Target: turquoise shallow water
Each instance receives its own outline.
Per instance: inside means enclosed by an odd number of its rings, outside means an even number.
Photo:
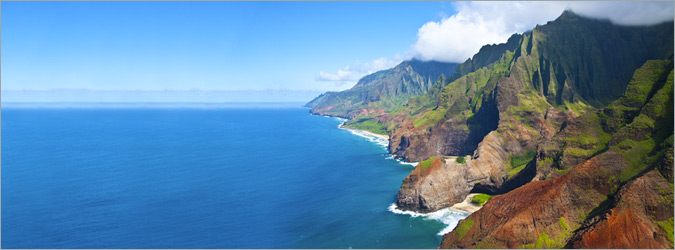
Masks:
[[[337,128],[342,120],[308,115],[308,109],[285,105],[268,106],[150,107],[109,107],[7,108],[2,104],[2,248],[435,248],[440,242],[439,232],[454,222],[464,215],[448,213],[428,217],[397,214],[389,210],[402,180],[413,167],[391,159],[381,141],[356,135],[349,131]]]

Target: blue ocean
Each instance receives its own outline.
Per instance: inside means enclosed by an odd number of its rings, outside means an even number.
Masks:
[[[402,213],[392,205],[403,178],[413,169],[412,165],[397,161],[387,153],[385,141],[358,132],[337,128],[345,120],[311,115],[300,104],[174,105],[93,105],[88,106],[12,105],[3,103],[1,114],[1,189],[1,244],[2,248],[436,248],[441,240],[440,232],[450,230],[465,214],[444,210],[431,214]]]

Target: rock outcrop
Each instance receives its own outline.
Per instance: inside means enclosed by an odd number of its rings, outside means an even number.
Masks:
[[[569,248],[658,248],[662,249],[673,248],[672,238],[673,200],[673,191],[672,182],[668,182],[657,170],[653,170],[630,182],[618,193],[614,207],[585,222],[564,247]],[[671,232],[666,230],[661,225],[669,223]]]
[[[558,248],[566,247],[579,248],[672,248],[672,221],[673,215],[672,184],[654,170],[622,187],[617,197],[617,206],[607,211],[601,211],[602,207],[611,202],[610,196],[620,183],[615,177],[630,166],[619,153],[610,150],[595,157],[576,167],[567,174],[557,178],[540,181],[534,181],[503,195],[493,197],[483,208],[462,221],[456,230],[444,236],[441,248]],[[671,223],[668,231],[658,223]]]
[[[434,165],[427,168],[421,163],[405,178],[397,196],[397,206],[402,209],[424,212],[429,212],[450,206],[463,200],[474,187],[475,183],[503,183],[502,174],[507,155],[500,145],[504,142],[495,132],[488,134],[471,158],[467,158],[466,163],[460,164],[451,160],[442,161],[438,158],[432,157]]]
[[[566,175],[557,178],[540,181],[534,181],[505,194],[493,197],[485,204],[483,208],[462,221],[454,231],[445,235],[441,244],[441,248],[517,248],[521,247],[538,248],[560,248],[565,245],[566,241],[573,229],[577,227],[586,214],[599,204],[603,202],[614,186],[618,184],[618,180],[611,180],[609,176],[618,174],[629,165],[617,152],[607,152],[594,158],[575,168]],[[466,225],[470,221],[471,226],[467,228],[461,228]],[[595,175],[596,171],[606,175]]]

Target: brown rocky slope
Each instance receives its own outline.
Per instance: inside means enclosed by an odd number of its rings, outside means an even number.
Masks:
[[[537,155],[538,169],[553,169],[558,175],[536,180],[505,194],[494,197],[480,210],[461,222],[454,231],[444,236],[441,248],[559,248],[563,247],[580,248],[673,248],[673,181],[672,177],[673,151],[673,82],[672,61],[649,61],[636,72],[624,96],[607,107],[596,112],[590,112],[573,120],[587,125],[575,127],[577,133],[561,133],[570,136],[561,141],[577,142],[579,138],[570,135],[605,133],[615,131],[607,141],[606,146],[576,166],[565,166],[565,161],[559,161],[558,165],[550,164],[551,158],[542,158],[544,151],[540,150]],[[637,112],[630,112],[632,107],[636,107]],[[618,127],[607,126],[618,123]],[[567,145],[556,145],[563,149]]]
[[[587,59],[583,54],[575,53],[577,46],[599,46],[583,39],[580,44],[564,43],[552,52],[547,38],[565,33],[571,36],[581,29],[590,32],[599,27],[617,28],[611,24],[584,19],[572,13],[565,13],[558,20],[537,28],[521,37],[521,46],[505,53],[501,59],[486,67],[464,76],[446,86],[435,110],[428,111],[417,116],[416,120],[404,120],[401,126],[391,134],[390,150],[411,160],[421,160],[427,156],[440,157],[464,152],[447,149],[471,144],[466,140],[473,131],[476,137],[484,133],[480,130],[494,125],[494,131],[486,134],[473,152],[472,160],[463,165],[448,164],[437,171],[420,178],[416,183],[399,189],[397,205],[403,209],[428,212],[459,202],[472,191],[494,194],[505,193],[532,180],[541,180],[562,175],[571,168],[597,154],[604,148],[613,133],[621,132],[614,128],[603,131],[598,115],[584,115],[598,110],[592,105],[607,99],[607,95],[595,95],[584,92],[587,88],[578,86],[584,77],[577,76],[586,72],[558,69],[565,74],[555,72],[554,64],[563,64],[553,59],[563,53],[574,61],[581,61]],[[644,104],[643,100],[607,108],[604,112],[622,111],[624,116],[635,112],[636,106]],[[660,69],[646,69],[647,76],[654,70],[657,78],[662,78],[668,73],[661,64]],[[632,76],[628,76],[624,83],[615,83],[615,88],[626,90]],[[633,71],[641,65],[627,63],[620,67]],[[641,48],[642,58],[654,53],[650,49]],[[649,94],[629,90],[629,96],[642,95],[645,99]],[[435,124],[428,120],[439,115],[444,115]],[[661,57],[672,55],[672,50],[663,50]],[[616,41],[627,46],[634,41],[625,37],[629,41]],[[636,41],[647,38],[632,33]],[[618,79],[601,79],[604,84]],[[643,78],[642,74],[637,74],[637,78]],[[618,123],[616,119],[607,121]],[[584,119],[574,119],[580,116]]]

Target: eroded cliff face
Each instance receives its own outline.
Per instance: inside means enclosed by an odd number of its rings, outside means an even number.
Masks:
[[[583,223],[566,245],[565,248],[652,248],[673,248],[672,237],[672,231],[666,231],[659,223],[664,224],[671,223],[672,229],[673,207],[673,193],[672,182],[667,181],[657,170],[653,170],[627,184],[618,194],[613,208],[604,212]]]
[[[634,75],[623,97],[604,108],[572,119],[561,131],[551,138],[538,150],[536,158],[536,176],[533,181],[505,194],[494,197],[481,209],[460,223],[454,231],[444,236],[441,248],[552,248],[570,247],[579,248],[672,248],[673,214],[673,181],[672,177],[673,151],[673,80],[672,61],[647,61]],[[553,160],[551,152],[563,152],[560,157]],[[564,157],[566,151],[574,157]]]
[[[425,200],[429,203],[445,204],[449,201],[459,200],[473,190],[495,194],[505,193],[532,180],[542,180],[557,177],[603,150],[614,131],[597,131],[602,125],[597,116],[583,116],[597,111],[597,107],[622,96],[613,91],[600,93],[597,86],[612,86],[625,91],[632,74],[611,75],[613,70],[634,72],[649,56],[666,58],[673,54],[671,49],[655,53],[652,48],[632,46],[634,42],[639,42],[648,39],[642,33],[605,22],[583,19],[572,13],[566,13],[557,20],[523,35],[520,39],[520,46],[513,51],[506,51],[499,60],[488,66],[466,75],[448,84],[440,95],[437,106],[407,117],[391,134],[390,151],[409,161],[419,161],[427,158],[485,152],[496,152],[490,156],[484,156],[482,161],[495,164],[466,164],[461,168],[452,168],[437,175],[452,177],[454,184],[433,184],[444,186],[444,191],[450,198],[442,197],[442,202],[430,201],[431,197],[441,197],[424,186],[419,186],[420,190],[399,192],[399,197]],[[617,44],[610,53],[603,53],[598,59],[577,51],[582,47],[598,47],[606,41],[615,40]],[[526,165],[513,165],[513,159],[525,157],[530,152],[536,152],[536,157]],[[612,62],[617,56],[628,60],[608,67],[601,66]],[[423,211],[429,208],[409,205],[404,208]],[[590,36],[598,39],[572,39],[573,35]],[[575,66],[572,62],[591,60],[589,64]],[[480,148],[479,140],[490,145],[489,150]],[[613,29],[613,31],[596,33],[597,29]],[[620,51],[619,48],[632,48],[634,52]],[[622,53],[634,53],[630,56],[623,57]],[[569,41],[551,40],[553,37]],[[586,75],[590,71],[597,75],[592,76]],[[616,37],[617,33],[625,36]]]
[[[564,175],[553,179],[534,181],[508,193],[494,197],[481,209],[461,222],[457,229],[445,235],[440,248],[560,248],[564,247],[581,248],[672,248],[672,220],[673,216],[672,183],[663,178],[657,171],[653,170],[623,186],[616,198],[618,202],[609,210],[601,210],[613,200],[607,197],[613,194],[621,183],[614,177],[630,167],[628,163],[618,152],[611,150],[590,159]],[[671,223],[669,232],[658,223]]]
[[[508,51],[502,57],[493,64],[479,69],[447,84],[436,97],[432,93],[420,97],[421,103],[411,100],[395,118],[389,127],[391,131],[390,152],[408,161],[418,161],[426,159],[432,156],[451,155],[471,155],[486,135],[497,128],[499,117],[494,89],[499,78],[507,76],[506,71],[501,69],[509,66],[513,57],[513,51]]]
[[[485,135],[498,127],[501,134],[512,132],[505,140],[516,139],[521,149],[514,143],[508,142],[515,153],[534,149],[541,139],[556,133],[563,121],[548,119],[548,109],[552,107],[561,111],[567,116],[578,116],[588,111],[603,107],[622,95],[634,70],[650,59],[667,59],[673,52],[672,46],[662,46],[658,44],[673,44],[672,23],[639,28],[614,25],[606,21],[587,19],[568,11],[557,19],[520,36],[512,37],[503,54],[489,64],[471,71],[460,70],[464,75],[446,84],[440,94],[428,93],[407,103],[402,112],[408,116],[400,127],[397,123],[388,126],[392,139],[389,151],[409,161],[420,161],[432,156],[471,154]],[[457,68],[466,68],[464,63]],[[408,126],[411,121],[414,126]],[[425,102],[418,99],[430,100]]]
[[[441,248],[516,248],[520,247],[539,248],[559,248],[565,245],[566,239],[579,224],[586,214],[603,201],[612,188],[617,185],[617,181],[610,180],[609,175],[617,174],[629,165],[616,152],[608,152],[594,158],[579,166],[566,175],[558,178],[531,182],[508,193],[494,197],[487,202],[483,208],[462,221],[454,231],[445,235],[441,244]],[[594,172],[601,172],[606,173],[605,178],[595,177]]]
[[[482,140],[482,135],[480,139],[472,137],[470,131],[462,129],[459,126],[465,125],[451,120],[447,120],[437,124],[430,128],[424,129],[404,128],[398,130],[391,136],[390,147],[391,153],[400,157],[410,162],[416,162],[427,159],[432,156],[449,155],[469,155],[476,149],[476,145]]]
[[[476,183],[497,183],[501,185],[504,181],[501,176],[507,155],[501,146],[504,141],[494,132],[489,134],[481,143],[473,156],[467,159],[465,164],[460,164],[453,160],[447,160],[443,161],[439,158],[435,158],[433,167],[425,168],[423,164],[419,164],[404,180],[397,196],[397,206],[401,209],[412,210],[422,212],[429,212],[448,207],[465,199],[466,195],[473,189]]]

